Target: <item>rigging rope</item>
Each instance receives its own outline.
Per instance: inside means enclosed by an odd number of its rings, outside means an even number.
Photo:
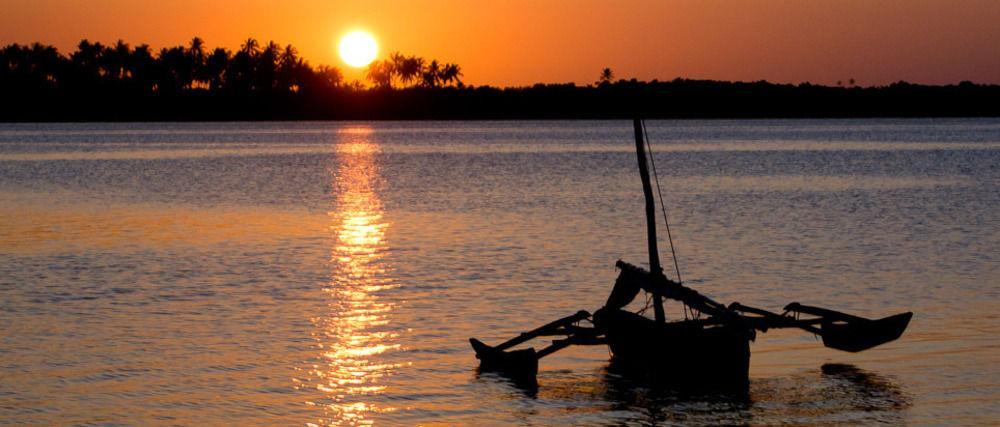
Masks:
[[[679,269],[676,252],[673,243],[664,200],[660,186],[654,158],[644,119],[641,123],[643,133],[653,172],[656,183],[657,191],[660,200],[661,210],[664,220],[674,264],[678,283],[683,283]]]

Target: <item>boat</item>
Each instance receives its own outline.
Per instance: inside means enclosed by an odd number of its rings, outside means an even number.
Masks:
[[[656,230],[656,209],[646,153],[651,150],[642,120],[634,119],[633,126],[638,166],[644,196],[649,269],[618,260],[616,264],[619,274],[605,304],[593,313],[583,310],[523,333],[502,343],[491,346],[475,338],[469,339],[479,363],[479,370],[502,373],[521,384],[536,385],[539,359],[573,345],[607,345],[610,349],[612,363],[626,372],[653,382],[687,389],[718,390],[746,390],[749,384],[750,344],[760,334],[775,328],[797,328],[820,336],[825,347],[850,352],[859,352],[898,339],[909,325],[913,312],[906,312],[879,319],[870,319],[820,307],[791,303],[780,313],[735,303],[724,305],[683,284],[665,213],[664,219],[674,261],[676,280],[667,278],[660,263]],[[625,309],[642,291],[646,292],[654,313],[653,319]],[[684,305],[686,319],[666,322],[663,305],[663,299],[679,301]],[[559,337],[537,352],[533,347],[513,349],[537,337]]]

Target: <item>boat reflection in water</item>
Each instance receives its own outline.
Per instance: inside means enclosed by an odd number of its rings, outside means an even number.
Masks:
[[[796,425],[883,424],[896,425],[905,424],[908,409],[912,406],[912,398],[891,378],[847,364],[825,364],[818,370],[810,370],[788,375],[752,379],[748,393],[702,391],[698,392],[670,387],[633,377],[611,362],[599,370],[597,377],[559,373],[548,374],[543,377],[544,387],[521,390],[525,393],[509,393],[511,383],[509,378],[490,373],[479,377],[480,384],[488,385],[494,396],[517,400],[527,397],[544,402],[562,402],[583,407],[586,403],[601,402],[623,415],[608,424],[651,425],[751,425],[791,424]],[[527,411],[521,415],[524,420],[530,420],[534,415]]]
[[[394,342],[398,335],[390,324],[394,304],[381,298],[380,294],[397,286],[390,278],[384,260],[387,249],[385,235],[388,224],[383,218],[383,209],[377,193],[379,177],[376,157],[380,148],[372,141],[371,128],[352,128],[339,132],[332,183],[335,206],[330,215],[332,221],[333,247],[331,257],[331,278],[324,290],[329,299],[327,311],[313,321],[317,328],[315,335],[322,353],[312,370],[309,381],[323,394],[323,400],[308,403],[322,409],[322,417],[309,424],[326,425],[371,425],[371,415],[391,411],[395,408],[376,403],[385,390],[385,382],[400,365],[387,361],[389,353],[398,351],[400,346]]]

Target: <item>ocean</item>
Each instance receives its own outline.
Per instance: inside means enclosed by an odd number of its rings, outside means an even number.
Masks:
[[[983,425],[1000,423],[1000,124],[1000,119],[854,119],[850,120],[730,120],[646,122],[683,283],[723,303],[736,302],[777,311],[793,300],[874,318],[912,310],[915,317],[901,339],[858,354],[828,349],[813,335],[800,330],[770,330],[751,343],[750,395],[693,394],[643,383],[609,369],[607,347],[573,347],[541,359],[537,390],[523,387],[493,373],[479,373],[468,337],[494,344],[557,318],[603,306],[616,277],[615,260],[647,264],[642,191],[636,166],[631,121],[156,123],[0,124],[0,424],[69,425],[580,425],[852,424]],[[669,246],[661,227],[659,250],[667,272],[674,276]],[[668,303],[668,320],[684,318],[683,309]]]

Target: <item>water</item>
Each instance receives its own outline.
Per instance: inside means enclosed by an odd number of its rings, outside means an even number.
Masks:
[[[713,298],[778,310],[789,302],[813,303],[876,318],[912,309],[916,314],[904,338],[857,355],[824,348],[811,334],[771,330],[752,344],[750,396],[684,395],[632,382],[608,370],[606,348],[571,348],[542,360],[538,391],[523,390],[492,374],[477,375],[468,336],[495,343],[560,316],[601,307],[616,275],[615,260],[643,263],[646,258],[640,189],[629,122],[29,124],[0,125],[0,424],[196,425],[201,424],[298,425],[529,424],[533,425],[706,424],[995,424],[1000,418],[1000,342],[996,337],[1000,295],[1000,119],[960,120],[659,121],[648,124],[685,282]],[[683,315],[671,304],[668,316]]]

